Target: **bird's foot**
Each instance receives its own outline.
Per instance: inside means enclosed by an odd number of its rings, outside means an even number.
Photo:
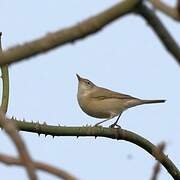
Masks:
[[[94,127],[103,127],[99,124],[101,123],[98,123],[93,126]]]
[[[114,123],[110,125],[109,128],[113,128],[117,127],[117,128],[121,129],[121,126],[115,123]]]

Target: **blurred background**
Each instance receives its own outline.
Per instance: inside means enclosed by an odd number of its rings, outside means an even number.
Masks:
[[[17,118],[42,122],[53,125],[78,126],[87,125],[93,125],[99,121],[97,119],[87,116],[80,108],[77,102],[77,83],[76,73],[89,79],[97,85],[144,99],[168,99],[165,104],[146,105],[132,108],[122,114],[120,122],[122,128],[135,132],[156,144],[162,141],[166,141],[167,146],[165,151],[177,166],[180,167],[180,159],[179,152],[180,146],[179,121],[180,113],[179,109],[180,105],[180,87],[179,82],[180,72],[180,68],[171,55],[166,50],[152,30],[144,20],[139,15],[131,14],[114,22],[96,34],[41,55],[31,58],[31,60],[12,65],[10,67],[10,101],[8,113],[9,117],[15,116]],[[150,179],[155,161],[147,152],[133,144],[123,141],[119,141],[103,138],[96,139],[88,137],[79,138],[73,137],[55,137],[54,139],[50,136],[45,137],[30,133],[20,132],[28,148],[33,159],[46,162],[64,169],[83,180],[116,179],[139,179],[143,180]],[[30,41],[46,34],[78,23],[106,9],[119,1],[115,0],[85,1],[81,0],[71,1],[45,1],[1,0],[0,23],[0,31],[2,31],[2,41],[3,49]],[[26,180],[27,178],[24,168],[14,166],[10,167],[0,163],[1,179],[13,179]],[[180,25],[170,18],[158,12],[157,14],[178,43],[180,43]],[[0,152],[12,155],[17,155],[16,149],[4,132],[0,131],[1,140],[0,143]],[[39,180],[55,180],[57,178],[48,174],[38,171]],[[163,167],[159,176],[159,180],[168,180],[172,178]],[[174,5],[175,0],[165,0],[170,5]],[[109,126],[113,121],[104,123],[104,126]]]

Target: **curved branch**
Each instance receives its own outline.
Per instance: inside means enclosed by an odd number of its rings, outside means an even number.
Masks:
[[[2,67],[1,65],[1,70],[2,76],[1,74],[2,80],[2,87],[3,85],[2,93],[1,108],[5,114],[7,112],[9,100],[9,76],[8,65],[3,65]],[[1,36],[2,34],[0,31],[0,52],[2,52]]]
[[[15,145],[18,151],[19,155],[20,158],[27,171],[28,175],[30,179],[31,180],[37,180],[37,177],[35,171],[36,170],[32,161],[30,155],[29,155],[25,145],[21,138],[16,129],[15,123],[12,120],[8,121],[8,119],[6,119],[1,109],[0,110],[0,126],[5,129],[6,132],[9,136]]]
[[[52,174],[60,178],[62,178],[66,180],[77,180],[77,178],[76,178],[65,171],[61,169],[55,167],[48,164],[46,164],[41,162],[37,162],[33,161],[34,165],[37,169],[42,170],[45,172],[51,173]],[[21,160],[7,155],[1,154],[0,155],[0,161],[8,165],[13,165],[24,166]]]
[[[180,14],[178,10],[178,3],[177,1],[177,5],[176,7],[172,7],[163,2],[164,1],[158,0],[150,0],[150,1],[154,7],[158,9],[162,12],[168,16],[172,17],[174,20],[180,21]]]
[[[164,26],[162,22],[160,20],[155,14],[152,10],[145,5],[142,4],[138,6],[137,11],[148,23],[157,35],[164,45],[167,50],[174,56],[178,64],[180,65],[180,48],[178,44],[175,41],[171,35]]]
[[[101,13],[82,22],[78,24],[68,28],[60,30],[56,32],[47,34],[47,36],[41,38],[28,43],[26,43],[23,45],[19,45],[15,47],[9,49],[0,54],[0,65],[8,64],[16,62],[45,52],[57,47],[68,43],[72,43],[77,40],[85,37],[95,33],[100,30],[104,27],[118,18],[129,13],[133,11],[134,9],[142,0],[127,0],[117,4]]]
[[[25,122],[14,120],[19,130],[24,131],[36,133],[39,135],[42,134],[46,135],[59,136],[75,136],[80,137],[78,136],[104,137],[113,139],[129,141],[130,142],[137,145],[145,150],[161,163],[164,166],[174,179],[180,179],[180,172],[178,169],[170,159],[154,145],[150,142],[144,138],[134,133],[127,130],[121,129],[110,128],[98,127],[64,127],[58,126],[46,125],[46,123],[42,124],[36,123]],[[11,120],[12,122],[12,119],[8,119]]]

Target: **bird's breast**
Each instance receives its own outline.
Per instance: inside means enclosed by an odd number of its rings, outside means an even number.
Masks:
[[[85,95],[83,96],[78,96],[78,102],[82,110],[87,114],[93,117],[100,118],[110,118],[112,115],[113,113],[113,116],[117,115],[123,110],[121,105],[118,100],[117,102],[116,99],[106,99],[100,100],[96,98],[91,98]]]

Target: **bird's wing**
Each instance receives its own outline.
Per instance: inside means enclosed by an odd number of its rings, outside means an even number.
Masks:
[[[94,98],[96,98],[100,100],[108,99],[112,98],[123,99],[138,99],[129,95],[124,94],[112,91],[104,88],[98,87],[99,89],[91,93],[91,97]]]

